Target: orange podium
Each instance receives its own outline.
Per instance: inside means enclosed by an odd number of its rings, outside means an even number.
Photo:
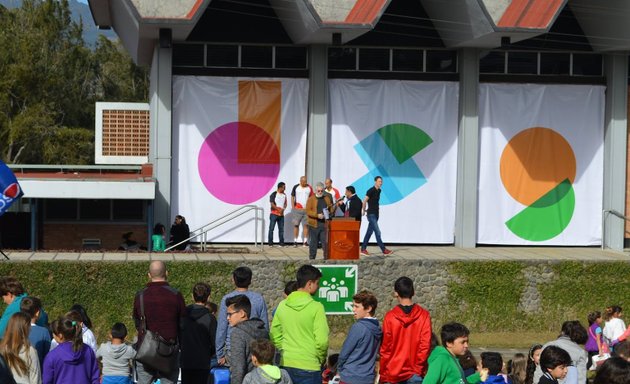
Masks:
[[[328,241],[328,255],[329,259],[338,260],[359,259],[359,229],[361,223],[353,218],[339,217],[335,217],[329,222]]]

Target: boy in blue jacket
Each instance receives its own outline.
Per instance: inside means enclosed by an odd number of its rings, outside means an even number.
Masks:
[[[367,291],[363,291],[353,296],[353,310],[354,316],[357,321],[353,324],[343,345],[338,360],[338,372],[341,382],[352,384],[372,384],[375,379],[375,364],[380,345],[382,334],[378,321],[374,316],[377,305],[377,299],[373,294]]]
[[[503,376],[500,375],[503,367],[503,362],[501,354],[494,352],[481,352],[481,363],[482,367],[488,370],[488,376],[485,381],[482,381],[482,383],[493,384],[505,384],[506,382]]]

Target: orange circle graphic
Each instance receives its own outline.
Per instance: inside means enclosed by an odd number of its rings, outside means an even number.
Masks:
[[[506,146],[501,156],[500,163],[500,174],[503,185],[513,199],[525,205],[529,206],[557,186],[567,178],[573,184],[576,173],[576,162],[574,153],[570,145],[563,136],[551,129],[540,127],[534,127],[522,131],[513,137]]]

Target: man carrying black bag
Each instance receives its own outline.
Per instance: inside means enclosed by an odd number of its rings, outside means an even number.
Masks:
[[[162,384],[173,384],[177,383],[179,367],[179,334],[186,312],[185,302],[180,292],[170,286],[166,280],[168,275],[165,263],[161,261],[154,261],[150,264],[148,276],[150,281],[145,288],[137,293],[134,300],[133,317],[138,334],[136,365],[139,384],[149,384],[159,377]]]

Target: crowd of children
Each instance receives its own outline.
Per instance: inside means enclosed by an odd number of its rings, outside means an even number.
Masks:
[[[187,307],[187,316],[182,323],[179,339],[181,350],[179,363],[182,384],[213,382],[209,368],[229,369],[232,384],[369,384],[377,383],[472,384],[480,383],[497,384],[630,384],[630,332],[622,318],[622,307],[614,306],[587,314],[588,329],[576,320],[563,322],[559,338],[544,344],[533,345],[527,354],[517,353],[507,363],[498,352],[482,352],[478,362],[469,349],[469,330],[465,325],[455,322],[444,324],[437,335],[432,332],[430,313],[412,300],[415,293],[412,279],[401,277],[394,284],[394,294],[399,304],[386,313],[381,326],[375,315],[378,303],[376,297],[368,291],[362,291],[353,296],[354,321],[339,353],[328,355],[328,326],[321,305],[309,297],[317,290],[321,273],[309,264],[298,270],[295,280],[286,284],[284,301],[272,313],[272,322],[268,322],[266,305],[261,295],[248,290],[253,274],[248,267],[239,267],[233,273],[234,291],[224,296],[219,307],[208,302],[212,288],[206,283],[195,284],[192,293],[193,303]],[[53,384],[131,384],[136,349],[127,342],[127,327],[118,321],[110,328],[109,341],[98,346],[87,311],[80,305],[73,305],[68,312],[47,324],[48,317],[39,298],[29,296],[16,278],[4,277],[0,279],[0,292],[7,307],[0,319],[0,383]],[[224,318],[216,319],[217,308]]]

